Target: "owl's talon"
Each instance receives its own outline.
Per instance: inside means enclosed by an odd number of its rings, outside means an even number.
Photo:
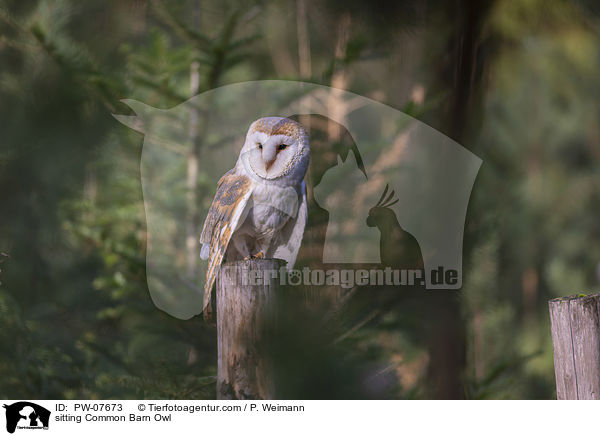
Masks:
[[[253,256],[249,255],[251,256],[246,256],[242,259],[245,261],[247,261],[253,258]]]
[[[253,255],[251,255],[251,258],[256,259],[260,259],[264,258],[264,253],[261,251]]]

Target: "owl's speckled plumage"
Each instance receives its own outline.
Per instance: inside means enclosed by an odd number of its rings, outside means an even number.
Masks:
[[[236,165],[219,180],[216,194],[206,218],[200,240],[202,247],[201,257],[209,261],[204,291],[204,311],[209,305],[213,286],[218,268],[224,260],[231,261],[244,259],[259,254],[269,258],[278,258],[287,261],[288,270],[293,268],[300,245],[307,217],[306,189],[304,179],[308,167],[310,151],[307,132],[300,124],[290,119],[278,117],[267,117],[255,121],[250,127]]]
[[[303,127],[298,123],[292,120],[286,118],[272,117],[266,117],[258,120],[252,124],[249,130],[249,134],[256,132],[262,132],[271,135],[287,135],[298,141],[302,140],[306,133]]]

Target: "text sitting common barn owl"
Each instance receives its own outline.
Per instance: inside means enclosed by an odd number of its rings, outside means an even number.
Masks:
[[[202,246],[200,258],[209,260],[204,291],[203,311],[209,305],[213,285],[221,262],[263,257],[287,260],[287,269],[293,268],[301,242],[307,218],[306,188],[304,178],[309,164],[310,150],[307,132],[300,124],[288,118],[276,117],[266,117],[253,122],[248,131],[244,145],[234,168],[226,173],[218,182],[216,194],[206,218],[200,239]]]

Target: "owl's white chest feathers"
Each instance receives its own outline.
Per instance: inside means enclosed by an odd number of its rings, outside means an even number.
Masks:
[[[288,221],[296,216],[298,205],[298,197],[297,192],[294,188],[288,187],[281,187],[273,183],[262,183],[258,182],[253,190],[251,200],[251,206],[241,229],[244,233],[257,239],[272,238],[279,232]]]

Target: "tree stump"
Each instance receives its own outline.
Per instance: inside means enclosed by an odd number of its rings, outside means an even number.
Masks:
[[[554,360],[557,394],[557,399],[600,399],[600,294],[592,294],[557,298],[549,301],[549,306],[554,354]]]
[[[216,291],[218,354],[217,399],[273,399],[275,394],[272,379],[268,353],[269,333],[276,326],[276,316],[274,308],[279,280],[280,268],[285,265],[285,261],[274,259],[253,259],[245,261],[239,261],[223,264],[217,276]]]

